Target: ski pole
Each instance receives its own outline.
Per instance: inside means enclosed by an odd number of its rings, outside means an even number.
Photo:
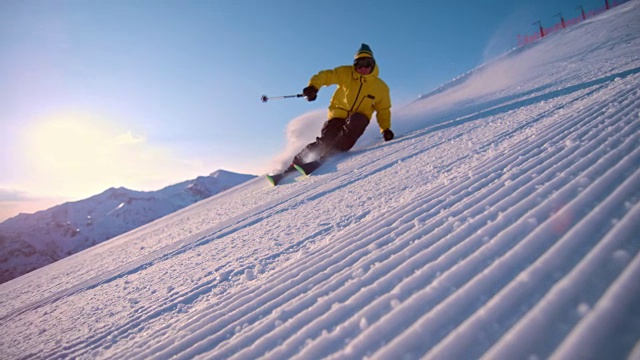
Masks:
[[[297,98],[304,97],[304,94],[298,94],[294,95],[287,95],[281,96],[267,97],[267,95],[263,95],[261,98],[262,102],[266,103],[268,100],[273,99],[278,99],[293,98]]]

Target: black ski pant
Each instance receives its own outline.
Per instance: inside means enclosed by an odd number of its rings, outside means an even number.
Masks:
[[[358,113],[354,113],[346,119],[338,118],[332,118],[325,122],[321,131],[321,136],[316,138],[315,142],[309,144],[293,158],[293,164],[301,164],[307,162],[326,158],[337,152],[344,152],[351,149],[359,138],[364,132],[370,121],[365,114]]]

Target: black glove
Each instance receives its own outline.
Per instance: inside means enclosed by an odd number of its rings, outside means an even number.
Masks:
[[[303,94],[307,99],[307,101],[312,102],[310,101],[315,101],[317,97],[318,90],[316,87],[312,86],[309,86],[303,89]]]
[[[382,132],[385,141],[389,141],[393,139],[394,137],[394,133],[389,129],[387,129]]]

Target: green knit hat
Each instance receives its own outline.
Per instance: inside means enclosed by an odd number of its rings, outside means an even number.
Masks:
[[[362,44],[360,48],[357,52],[354,57],[354,60],[361,58],[368,57],[373,58],[373,53],[371,49],[367,44],[363,43]]]

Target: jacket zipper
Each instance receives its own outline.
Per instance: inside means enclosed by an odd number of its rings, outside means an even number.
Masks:
[[[360,94],[362,87],[363,87],[362,76],[360,76],[360,84],[356,97],[352,106],[348,113],[348,116],[350,116],[353,111],[354,108],[357,102],[357,100]],[[362,102],[364,99],[364,98],[360,101]]]

